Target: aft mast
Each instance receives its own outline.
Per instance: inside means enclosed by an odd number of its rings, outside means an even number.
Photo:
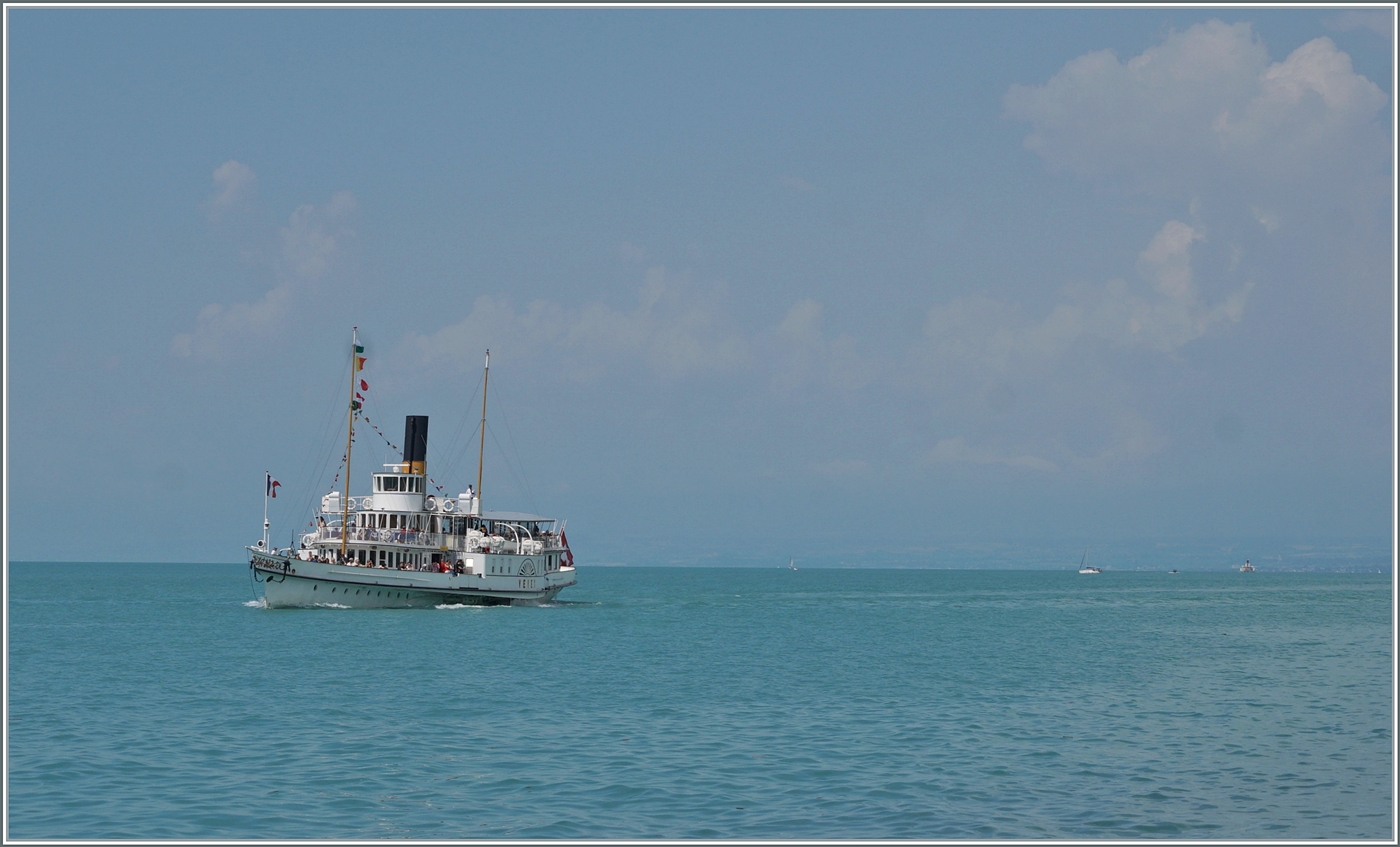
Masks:
[[[356,378],[365,360],[363,356],[364,348],[358,343],[357,326],[352,328],[352,354],[347,439],[345,478],[345,496],[343,500],[343,512],[341,528],[341,560],[345,560],[347,547],[351,457],[354,419],[361,404],[356,400]]]
[[[486,425],[486,408],[487,390],[489,383],[489,348],[486,352],[483,382],[483,392],[482,415],[480,427],[480,438],[478,472],[475,494],[478,504],[481,503],[481,491],[484,454],[484,440]],[[482,509],[477,508],[479,515]]]

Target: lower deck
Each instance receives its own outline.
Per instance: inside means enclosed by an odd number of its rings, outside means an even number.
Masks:
[[[563,588],[576,584],[574,568],[568,567],[541,576],[497,575],[467,573],[411,571],[307,561],[292,556],[253,550],[250,565],[256,580],[263,583],[268,608],[289,607],[339,606],[355,608],[420,608],[444,605],[494,605],[550,602]]]

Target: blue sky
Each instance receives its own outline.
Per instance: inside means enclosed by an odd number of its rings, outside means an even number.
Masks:
[[[8,15],[7,541],[12,559],[236,561],[258,532],[264,469],[283,481],[273,527],[288,535],[332,482],[350,325],[359,325],[369,353],[370,417],[398,444],[405,414],[429,414],[429,472],[454,492],[476,475],[464,435],[474,427],[482,350],[493,349],[487,504],[564,516],[583,562],[736,561],[788,555],[952,564],[956,550],[996,543],[1070,552],[1086,545],[1196,545],[1226,551],[1390,545],[1393,448],[1392,47],[1389,11],[1326,9],[915,10],[48,10],[7,8]],[[356,438],[355,491],[391,450],[364,429]],[[54,506],[85,503],[81,533],[54,525]]]

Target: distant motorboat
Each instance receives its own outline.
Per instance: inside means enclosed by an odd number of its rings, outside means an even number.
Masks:
[[[1170,574],[1177,574],[1179,570],[1175,569],[1171,569],[1173,570],[1169,571]]]
[[[1077,573],[1082,574],[1099,574],[1103,572],[1100,568],[1087,564],[1087,547]]]
[[[1247,561],[1240,567],[1240,572],[1255,572],[1256,568],[1251,564],[1249,560],[1245,560]]]

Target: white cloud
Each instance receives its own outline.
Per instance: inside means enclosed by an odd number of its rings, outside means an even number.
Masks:
[[[216,303],[205,306],[197,316],[196,326],[191,332],[178,334],[172,340],[170,347],[172,354],[182,357],[223,358],[240,343],[248,340],[268,337],[281,326],[288,310],[291,294],[289,287],[284,285],[273,289],[255,303],[237,303],[227,306]]]
[[[214,170],[212,176],[216,189],[207,202],[208,213],[211,220],[217,220],[235,210],[246,206],[254,196],[256,185],[256,175],[251,167],[235,160],[229,160]]]
[[[1278,230],[1282,223],[1280,217],[1274,212],[1266,208],[1256,205],[1251,205],[1250,210],[1255,218],[1264,228],[1267,234],[1272,234]]]
[[[1213,178],[1227,171],[1235,184],[1240,176],[1291,182],[1332,166],[1334,158],[1359,145],[1373,145],[1385,135],[1372,123],[1388,99],[1375,84],[1353,72],[1350,58],[1325,37],[1305,43],[1282,62],[1270,63],[1266,49],[1247,23],[1228,25],[1216,20],[1168,35],[1162,43],[1125,62],[1106,49],[1071,60],[1043,86],[1013,85],[1003,100],[1007,117],[1033,123],[1024,145],[1055,167],[1089,175],[1120,174],[1142,186],[1187,195],[1209,187]]]
[[[662,266],[648,269],[635,309],[624,312],[596,302],[573,310],[552,302],[537,299],[518,312],[504,298],[481,296],[465,319],[430,335],[409,335],[402,354],[412,367],[441,362],[472,368],[487,347],[517,359],[545,356],[557,361],[567,375],[580,381],[596,378],[610,367],[639,361],[659,377],[674,378],[709,375],[731,371],[748,362],[749,344],[740,334],[728,328],[722,286],[697,292],[683,276],[670,273]]]
[[[878,377],[878,365],[857,352],[855,339],[845,332],[828,341],[824,333],[824,306],[814,300],[803,299],[793,305],[773,333],[777,352],[769,359],[774,387],[782,393],[789,393],[805,385],[813,383],[849,390],[862,388]]]
[[[209,303],[197,315],[195,328],[172,337],[170,352],[177,357],[222,358],[242,343],[267,336],[284,327],[298,296],[323,282],[344,254],[346,243],[355,237],[348,224],[358,204],[350,192],[341,191],[322,206],[306,205],[296,208],[278,234],[279,248],[268,269],[276,283],[261,299],[252,303]],[[212,216],[217,209],[223,213],[246,201],[255,177],[250,167],[231,160],[214,171],[214,180],[218,190],[209,203]]]
[[[1316,330],[1286,344],[1260,324],[1238,335],[1252,346],[1233,355],[1336,361],[1338,340],[1357,341],[1346,359],[1349,370],[1374,366],[1355,354],[1363,343],[1386,350],[1393,328],[1392,171],[1393,141],[1385,113],[1389,97],[1354,69],[1350,57],[1328,38],[1312,39],[1275,62],[1250,26],[1213,20],[1167,36],[1138,55],[1122,59],[1109,50],[1074,57],[1043,84],[1012,86],[1004,97],[1005,116],[1031,124],[1023,144],[1050,167],[1185,204],[1185,214],[1162,227],[1138,256],[1135,278],[1068,285],[1048,313],[1029,315],[1013,300],[974,296],[938,305],[927,314],[925,339],[911,351],[911,377],[951,398],[972,397],[1001,381],[1037,408],[1039,433],[1026,426],[1021,439],[1068,470],[1100,471],[1132,465],[1162,450],[1167,440],[1153,425],[1172,418],[1167,410],[1144,416],[1148,393],[1170,385],[1148,375],[1167,363],[1181,375],[1204,368],[1211,355],[1177,357],[1186,345],[1243,321],[1256,281],[1275,326],[1306,325]],[[965,412],[950,431],[975,432],[969,426],[1016,426],[1015,414],[990,422]]]
[[[321,207],[308,204],[298,207],[289,218],[288,224],[279,231],[281,250],[279,264],[281,272],[288,278],[310,282],[317,280],[325,275],[334,257],[343,250],[344,243],[355,236],[348,224],[358,204],[349,191],[340,191]]]
[[[1039,317],[1028,314],[1017,301],[978,294],[957,298],[931,307],[925,316],[923,337],[909,347],[905,366],[889,375],[915,396],[934,399],[938,426],[966,432],[995,433],[1000,448],[977,447],[959,438],[944,439],[925,458],[930,462],[961,462],[1098,473],[1134,465],[1161,450],[1167,443],[1136,410],[1135,376],[1144,360],[1172,357],[1188,343],[1241,321],[1251,285],[1242,281],[1231,294],[1213,302],[1200,295],[1190,255],[1205,233],[1176,219],[1162,226],[1137,257],[1138,282],[1122,280],[1065,286],[1058,301]]]
[[[1217,327],[1240,321],[1251,285],[1246,281],[1233,294],[1214,304],[1203,303],[1192,275],[1190,246],[1203,235],[1180,221],[1168,221],[1139,256],[1138,271],[1151,290],[1130,286],[1124,280],[1113,280],[1100,286],[1080,285],[1066,287],[1063,300],[1039,321],[1029,318],[1016,302],[979,295],[963,297],[930,308],[924,321],[924,339],[913,347],[910,353],[925,375],[949,374],[982,379],[1043,371],[1080,339],[1099,339],[1115,346],[1170,353]]]

